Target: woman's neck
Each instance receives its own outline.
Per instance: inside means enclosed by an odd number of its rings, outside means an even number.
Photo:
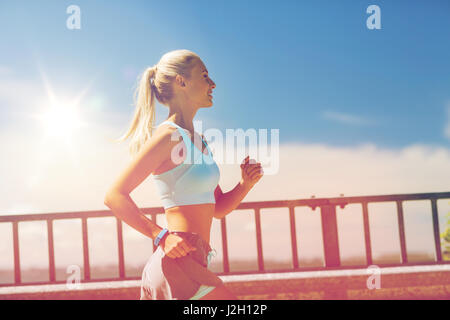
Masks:
[[[181,127],[191,132],[191,133],[194,132],[193,119],[193,117],[191,118],[186,115],[179,112],[176,112],[168,115],[168,120],[169,120],[177,124]]]
[[[173,99],[169,105],[169,111],[168,120],[170,119],[171,121],[176,123],[183,128],[189,130],[192,134],[194,131],[193,120],[198,109],[186,102],[186,98],[181,101],[180,99]]]

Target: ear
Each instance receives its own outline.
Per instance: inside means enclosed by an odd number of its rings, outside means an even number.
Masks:
[[[180,75],[176,75],[176,76],[175,80],[178,85],[182,87],[185,87],[185,83],[184,78]]]

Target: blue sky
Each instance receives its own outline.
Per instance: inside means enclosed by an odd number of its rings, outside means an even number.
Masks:
[[[233,128],[280,128],[280,142],[322,143],[335,146],[353,146],[368,142],[385,147],[400,147],[415,143],[448,146],[450,138],[444,133],[449,121],[447,111],[450,100],[450,3],[446,1],[256,1],[176,1],[3,1],[0,5],[0,32],[4,50],[0,51],[0,65],[14,71],[8,76],[42,85],[40,70],[45,73],[56,94],[77,95],[90,81],[89,94],[101,92],[109,104],[101,109],[105,114],[111,111],[121,113],[118,122],[125,129],[131,116],[132,90],[138,72],[156,63],[164,52],[181,48],[193,50],[202,57],[216,85],[213,108],[200,110],[195,118],[205,120],[204,127]],[[366,29],[367,7],[376,3],[381,9],[381,30]],[[67,8],[72,3],[81,8],[81,30],[66,29]],[[11,111],[18,106],[0,100],[3,125],[18,125],[19,118],[11,118]],[[167,116],[167,108],[158,106],[157,123]],[[105,116],[95,121],[107,121]]]

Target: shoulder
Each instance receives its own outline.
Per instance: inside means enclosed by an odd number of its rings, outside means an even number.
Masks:
[[[148,139],[146,141],[139,152],[144,156],[147,154],[151,154],[153,155],[163,153],[161,154],[166,154],[170,152],[173,146],[175,146],[178,142],[176,138],[175,139],[173,134],[176,128],[172,128],[167,125],[161,125],[152,131],[151,137]]]
[[[156,131],[155,129],[154,134],[160,134],[169,133],[173,132],[177,130],[177,128],[167,123],[163,124],[162,124],[156,127]]]
[[[172,141],[177,142],[181,139],[176,139],[177,128],[168,124],[164,124],[159,126],[158,126],[156,130],[153,132],[153,136],[158,139],[163,140],[164,140],[164,142],[168,143]]]

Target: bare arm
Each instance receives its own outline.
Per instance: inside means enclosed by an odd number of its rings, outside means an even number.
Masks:
[[[129,194],[149,175],[162,164],[165,159],[176,142],[171,140],[171,130],[165,130],[164,133],[156,134],[146,142],[137,156],[131,162],[112,186],[106,194],[104,201],[105,205],[111,209],[114,215],[141,233],[153,239],[157,237],[162,228],[145,216],[131,198]]]
[[[241,181],[230,191],[225,193],[224,194],[219,184],[216,188],[214,192],[215,200],[215,209],[214,218],[221,219],[234,210],[241,202],[245,197],[252,187],[248,183],[244,183],[244,179],[239,180]],[[206,145],[206,139],[204,139]]]
[[[221,186],[217,186],[215,193],[216,202],[215,209],[216,207],[214,217],[218,219],[221,219],[234,210],[241,202],[252,188],[250,185],[244,184],[242,179],[230,192],[223,193],[220,187]]]
[[[114,215],[138,231],[147,236],[153,239],[155,239],[159,233],[163,228],[162,228],[148,218],[142,213],[134,202],[128,194],[127,195],[119,193],[114,194],[110,193],[108,200],[105,199],[105,203],[112,211]]]
[[[234,210],[263,175],[263,171],[260,163],[255,161],[247,156],[242,163],[240,167],[241,167],[242,177],[238,184],[229,192],[223,193],[219,185],[217,187],[214,194],[216,201],[216,208],[214,216],[216,218],[221,219]]]

